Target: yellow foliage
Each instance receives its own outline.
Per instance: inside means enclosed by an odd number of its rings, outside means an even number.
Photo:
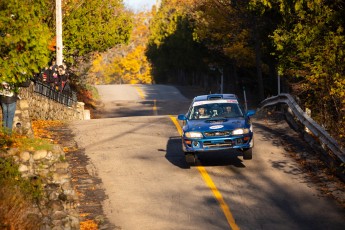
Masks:
[[[132,79],[131,81],[130,79],[130,84],[138,84],[140,82],[137,80]]]
[[[127,46],[124,45],[116,47],[105,53],[95,56],[88,75],[98,78],[100,83],[110,84],[111,83],[117,83],[121,84],[126,83],[135,84],[139,83],[148,84],[152,83],[151,68],[151,64],[149,63],[145,53],[149,34],[148,21],[149,16],[148,13],[140,13],[135,23],[135,27],[132,32],[131,37],[132,38],[130,42]],[[141,19],[146,18],[146,21]]]

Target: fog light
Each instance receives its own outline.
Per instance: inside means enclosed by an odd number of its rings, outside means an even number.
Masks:
[[[243,138],[245,142],[246,141],[247,141],[251,138],[248,136]]]
[[[197,141],[193,141],[193,146],[195,147],[199,147],[199,142]]]
[[[242,139],[236,139],[236,144],[239,145],[243,143]]]

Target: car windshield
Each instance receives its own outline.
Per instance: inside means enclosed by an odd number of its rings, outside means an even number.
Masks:
[[[188,116],[189,121],[190,120],[202,119],[217,118],[229,118],[242,117],[243,115],[238,103],[206,103],[208,104],[203,104],[194,106],[192,107]]]

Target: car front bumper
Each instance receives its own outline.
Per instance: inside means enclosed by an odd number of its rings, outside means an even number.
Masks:
[[[198,139],[188,138],[184,136],[182,138],[182,147],[184,152],[202,152],[222,150],[231,149],[245,149],[252,148],[254,145],[253,134],[251,133],[249,134],[236,136],[226,137],[208,138]]]

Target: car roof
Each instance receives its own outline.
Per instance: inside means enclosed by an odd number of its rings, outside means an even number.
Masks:
[[[221,99],[233,99],[238,100],[238,97],[234,94],[211,94],[207,95],[204,95],[196,96],[193,101],[193,102],[202,101],[214,100]]]

